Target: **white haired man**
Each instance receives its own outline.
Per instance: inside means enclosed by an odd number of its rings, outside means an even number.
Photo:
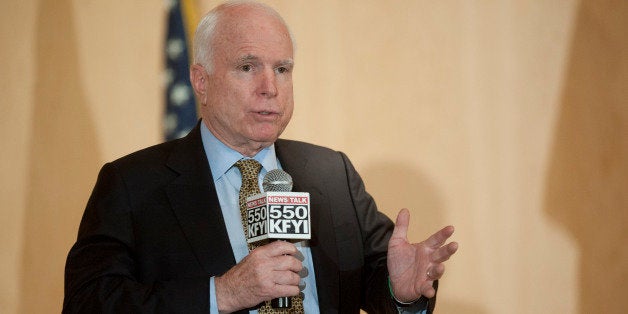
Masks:
[[[188,136],[134,153],[104,166],[84,214],[77,241],[69,253],[66,268],[66,288],[64,312],[105,312],[256,313],[359,313],[360,309],[376,313],[414,312],[423,313],[433,311],[437,281],[444,273],[444,263],[457,249],[457,243],[444,244],[453,232],[453,227],[445,227],[421,243],[408,243],[406,236],[410,215],[405,208],[399,214],[395,225],[377,209],[356,171],[343,153],[305,143],[278,139],[293,114],[292,72],[294,67],[292,38],[286,24],[273,9],[255,2],[239,1],[218,6],[200,22],[195,39],[195,59],[190,71],[191,82],[200,105],[201,121]],[[296,190],[311,193],[312,240],[299,242],[276,241],[248,251],[237,200],[242,181],[241,160],[254,160],[258,167],[258,178],[273,169],[282,168],[292,175]],[[268,306],[269,299],[295,295],[294,309],[276,310]]]

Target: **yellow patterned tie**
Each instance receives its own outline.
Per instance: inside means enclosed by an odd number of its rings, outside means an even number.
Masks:
[[[235,166],[240,170],[242,178],[242,183],[239,194],[239,203],[241,214],[241,219],[246,237],[248,236],[247,227],[248,222],[246,212],[246,197],[260,193],[258,177],[261,169],[261,164],[253,159],[242,159],[235,163]],[[272,314],[276,313],[283,314],[304,314],[301,294],[293,297],[292,298],[292,307],[285,309],[277,309],[270,306],[271,301],[266,301],[263,306],[258,309],[259,314]],[[247,244],[250,251],[261,245],[264,244],[257,242],[253,244]]]

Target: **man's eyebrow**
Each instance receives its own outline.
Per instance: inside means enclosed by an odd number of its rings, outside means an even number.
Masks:
[[[238,62],[242,63],[247,62],[258,62],[261,60],[258,56],[250,54],[248,54],[243,56],[238,59]],[[284,66],[293,67],[294,65],[294,60],[291,58],[283,60],[281,60],[275,64],[278,66]]]
[[[287,59],[279,61],[277,65],[279,66],[292,67],[294,66],[294,60],[292,59]]]
[[[246,55],[245,55],[240,58],[239,59],[240,63],[241,62],[258,61],[259,59],[260,58],[254,55],[248,54]]]

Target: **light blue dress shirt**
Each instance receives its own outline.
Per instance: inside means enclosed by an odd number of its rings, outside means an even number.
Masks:
[[[238,152],[230,148],[220,141],[201,122],[201,134],[203,146],[208,159],[211,171],[230,242],[236,262],[239,263],[249,252],[241,221],[239,205],[239,190],[241,186],[241,174],[237,167],[233,166],[235,162],[245,157]],[[295,244],[304,257],[303,265],[309,272],[302,282],[305,286],[303,293],[304,297],[303,302],[305,313],[319,313],[318,300],[312,256],[308,241],[302,241]],[[271,170],[281,168],[275,153],[274,144],[262,150],[254,157],[262,166],[259,177],[260,188],[264,175]],[[210,313],[218,313],[214,277],[210,277]],[[249,313],[257,313],[256,309]]]

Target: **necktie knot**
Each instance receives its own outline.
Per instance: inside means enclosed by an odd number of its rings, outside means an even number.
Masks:
[[[260,192],[258,181],[258,177],[262,166],[259,162],[254,159],[241,159],[234,164],[240,170],[242,178],[242,184],[241,191],[244,190],[248,195],[244,196],[249,196]]]

